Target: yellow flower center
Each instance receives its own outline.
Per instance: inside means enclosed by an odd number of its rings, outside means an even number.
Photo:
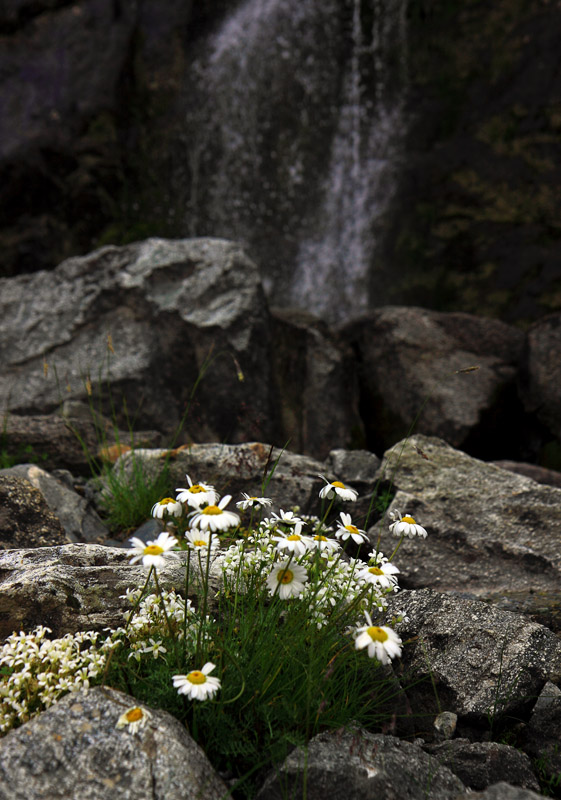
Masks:
[[[189,488],[189,492],[194,493],[200,493],[205,491],[204,487],[201,486],[197,484],[194,485],[193,485]]]
[[[171,498],[167,497],[169,498],[165,498],[160,501],[159,500],[159,505],[162,505],[173,504],[176,502],[175,499]]]
[[[202,513],[208,515],[219,515],[223,513],[222,509],[215,505],[208,505],[208,506],[204,508]]]
[[[293,572],[288,569],[284,569],[277,574],[277,581],[281,583],[286,584],[291,583],[294,577]]]
[[[201,684],[205,683],[207,679],[204,673],[198,670],[192,670],[187,676],[188,681],[194,684]]]
[[[351,533],[359,533],[358,528],[355,526],[351,524],[352,525],[347,525],[346,524],[345,529]]]
[[[338,481],[334,481],[331,485],[337,488],[344,489],[346,488],[344,484],[342,482]]]
[[[253,496],[249,498],[249,500],[254,501],[258,500],[258,498],[254,496]]]
[[[290,541],[300,541],[301,539],[301,537],[300,536],[296,534],[291,534],[293,535],[290,535],[286,538]]]
[[[192,543],[197,547],[205,547],[209,544],[206,541],[202,540],[196,540]]]
[[[141,708],[135,707],[126,712],[125,717],[128,723],[136,722],[143,718],[144,714]]]
[[[374,575],[383,575],[383,571],[379,568],[374,566],[374,567],[369,568],[369,572]]]
[[[317,541],[328,541],[327,538],[327,537],[317,534],[319,535],[314,536],[314,540]]]
[[[155,544],[150,544],[152,545],[147,545],[144,549],[144,555],[160,555],[164,552],[163,548]]]
[[[381,628],[377,626],[372,626],[367,629],[367,633],[373,641],[385,642],[388,638],[388,634]]]
[[[402,517],[401,521],[404,522],[411,524],[416,524],[415,519],[410,516],[406,516]]]

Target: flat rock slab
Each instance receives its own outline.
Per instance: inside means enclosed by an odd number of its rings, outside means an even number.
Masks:
[[[427,540],[405,539],[395,560],[401,571],[400,585],[406,588],[434,587],[440,590],[468,592],[481,598],[516,592],[545,593],[561,601],[561,489],[536,483],[532,480],[471,457],[436,438],[416,435],[387,450],[378,474],[398,490],[390,508],[411,515],[429,531]],[[389,556],[398,542],[384,523],[381,529],[381,549]]]
[[[127,729],[115,728],[120,716],[129,708],[138,705],[135,699],[115,690],[98,687],[68,695],[50,708],[0,740],[0,800],[131,800],[217,800],[228,796],[227,788],[215,772],[201,748],[195,743],[181,724],[165,711],[147,709],[151,715],[144,727],[134,734]]]
[[[389,618],[399,610],[408,618],[397,627],[404,642],[401,664],[403,671],[402,685],[419,720],[419,729],[430,729],[433,718],[441,711],[453,712],[470,724],[486,727],[534,705],[546,681],[558,681],[561,676],[561,639],[545,627],[529,621],[520,615],[498,609],[481,601],[425,589],[398,593],[390,599]]]
[[[108,627],[113,629],[123,625],[123,614],[131,608],[130,604],[123,596],[128,588],[142,588],[146,579],[148,570],[138,564],[132,565],[126,549],[88,544],[72,544],[62,546],[0,552],[0,639],[22,629],[27,632],[42,624],[50,628],[55,637],[83,630],[102,630]],[[185,569],[181,559],[169,559],[165,567],[158,571],[161,588],[181,591],[185,581]],[[211,575],[211,587],[215,578]]]

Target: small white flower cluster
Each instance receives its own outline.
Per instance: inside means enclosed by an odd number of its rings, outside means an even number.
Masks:
[[[117,643],[110,634],[105,636],[94,631],[80,632],[55,639],[48,639],[49,629],[40,625],[30,635],[23,632],[11,634],[0,649],[0,732],[4,733],[19,723],[24,722],[51,705],[64,694],[89,687],[91,679],[98,677],[104,670],[108,654]]]
[[[151,593],[143,598],[129,620],[127,628],[119,628],[114,634],[126,639],[130,651],[129,658],[134,658],[138,663],[142,658],[143,654],[148,654],[152,659],[165,658],[167,651],[163,644],[162,639],[153,635],[157,632],[168,631],[168,621],[171,626],[174,637],[181,640],[186,632],[188,641],[188,649],[193,649],[196,640],[198,623],[196,614],[189,599],[185,600],[173,590],[163,591],[161,596],[155,593]],[[138,599],[139,590],[128,591],[123,597],[135,604]],[[185,625],[185,614],[187,614],[187,625]]]

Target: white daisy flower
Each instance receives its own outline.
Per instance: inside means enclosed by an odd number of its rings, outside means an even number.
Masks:
[[[180,502],[168,497],[157,502],[152,508],[151,513],[153,517],[162,519],[167,515],[179,517],[183,513],[183,508]]]
[[[220,501],[218,505],[210,504],[196,514],[191,521],[191,525],[200,529],[213,531],[224,530],[239,525],[240,521],[239,515],[233,512],[225,510],[225,506],[231,501],[231,495],[226,495]]]
[[[138,706],[135,706],[128,709],[120,716],[118,721],[116,724],[116,728],[121,729],[127,727],[130,733],[135,733],[145,726],[147,722],[152,716],[150,712]]]
[[[211,539],[211,530],[202,530],[194,528],[184,534],[188,544],[189,549],[207,553]],[[215,537],[211,545],[213,551],[218,545]]]
[[[212,697],[220,688],[221,681],[215,677],[209,677],[210,672],[214,670],[215,664],[208,662],[199,670],[193,670],[185,675],[173,675],[173,684],[179,693],[187,696],[191,699],[201,700],[202,701]]]
[[[398,580],[394,576],[400,572],[398,568],[390,562],[387,562],[364,568],[357,573],[357,579],[366,581],[368,583],[378,585],[382,588],[388,588],[396,586]]]
[[[293,553],[298,556],[304,555],[311,547],[311,541],[308,537],[300,535],[301,527],[296,526],[293,534],[276,536],[272,537],[272,541],[277,541],[276,547],[278,551],[286,550]]]
[[[166,557],[178,557],[177,553],[173,552],[172,548],[178,544],[177,539],[164,530],[155,541],[149,541],[146,543],[137,537],[133,537],[129,540],[133,546],[133,550],[129,554],[131,557],[131,564],[142,561],[143,566],[152,566],[159,568],[164,566]]]
[[[286,599],[300,595],[303,590],[308,579],[308,575],[304,567],[289,561],[285,561],[275,565],[266,581],[268,587],[271,595],[274,595],[276,591],[281,599]]]
[[[311,544],[312,548],[318,549],[323,552],[332,553],[341,547],[338,541],[324,536],[320,534],[317,534],[311,537]]]
[[[391,659],[401,656],[401,648],[402,640],[392,629],[386,626],[374,626],[368,612],[365,612],[365,616],[368,622],[367,626],[360,627],[356,631],[355,647],[358,649],[368,648],[368,656],[371,658],[376,658],[383,664],[389,664]]]
[[[254,508],[259,509],[272,504],[272,500],[268,498],[262,497],[251,496],[244,492],[242,492],[244,499],[236,503],[236,506],[241,510],[245,510],[248,508]]]
[[[345,541],[351,537],[358,545],[368,541],[368,537],[365,531],[357,528],[352,522],[351,515],[341,512],[340,515],[341,522],[338,522],[338,528],[335,534],[338,539]]]
[[[350,487],[346,486],[340,481],[329,482],[323,475],[319,475],[327,484],[320,490],[319,495],[321,499],[331,499],[335,496],[344,501],[356,501],[358,496],[358,492]]]
[[[398,510],[390,511],[390,516],[394,521],[390,524],[389,528],[392,533],[397,536],[401,536],[402,535],[411,538],[418,536],[425,538],[427,537],[427,531],[420,525],[416,522],[414,518],[406,514],[402,516]]]
[[[189,475],[185,475],[189,484],[189,488],[180,488],[176,489],[178,502],[187,504],[190,508],[198,509],[203,505],[214,505],[218,500],[219,496],[213,486],[201,483],[199,484],[193,484]]]
[[[296,515],[293,511],[289,511],[285,512],[281,508],[278,516],[274,511],[271,518],[278,524],[295,525],[300,525],[300,529],[303,526],[304,522],[301,518]]]

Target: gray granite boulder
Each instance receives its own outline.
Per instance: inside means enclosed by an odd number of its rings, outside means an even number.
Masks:
[[[108,537],[108,530],[98,515],[85,498],[80,495],[64,481],[60,478],[52,475],[34,464],[22,464],[0,471],[0,476],[11,476],[25,479],[41,492],[49,508],[61,523],[69,542],[101,542]]]
[[[124,613],[132,608],[124,596],[127,589],[140,588],[144,585],[148,570],[138,564],[131,565],[126,549],[89,544],[73,544],[60,547],[47,547],[0,552],[0,639],[18,630],[30,631],[40,624],[50,627],[55,637],[82,630],[116,628],[123,624]],[[158,573],[160,584],[163,590],[174,588],[180,591],[185,584],[185,569],[181,558],[169,559]],[[213,572],[210,586],[215,590],[218,584]]]
[[[354,350],[358,362],[361,403],[369,447],[378,453],[406,435],[414,422],[416,431],[445,439],[453,446],[482,454],[488,450],[492,435],[496,455],[504,446],[515,419],[519,419],[516,396],[516,382],[518,366],[524,345],[524,333],[497,320],[459,313],[443,313],[415,307],[385,306],[357,319],[343,328],[343,337]],[[476,371],[462,372],[473,366],[479,367]],[[503,449],[502,457],[509,457]]]
[[[397,627],[404,644],[401,663],[403,670],[402,682],[421,731],[429,728],[428,720],[443,710],[459,715],[458,729],[461,734],[461,722],[483,729],[495,728],[505,718],[531,709],[547,680],[558,681],[561,677],[561,640],[547,628],[527,620],[520,615],[498,609],[486,603],[428,589],[401,592],[391,597],[388,617],[400,610],[407,618]]]
[[[401,570],[400,585],[409,588],[433,587],[440,590],[468,592],[474,596],[500,600],[512,594],[540,595],[542,606],[555,606],[561,599],[561,490],[475,459],[435,438],[417,435],[396,445],[385,453],[378,477],[391,484],[397,492],[390,508],[411,515],[429,531],[427,540],[405,539],[395,560]],[[377,535],[381,531],[381,548],[388,556],[398,542],[388,531],[388,521],[370,533]]]
[[[199,376],[205,374],[191,405],[187,428],[193,439],[236,440],[251,427],[255,438],[271,439],[274,433],[267,310],[258,270],[238,245],[218,239],[173,240],[151,239],[122,247],[108,246],[83,257],[70,258],[55,269],[0,280],[0,406],[16,413],[47,413],[66,399],[86,399],[90,386],[96,398],[99,385],[103,403],[101,410],[111,415],[113,409],[121,426],[128,428],[123,405],[137,426],[171,433],[181,420]],[[109,380],[113,401],[111,405],[106,385]]]
[[[179,722],[166,712],[140,706],[151,715],[137,733],[116,726],[122,714],[138,704],[135,699],[112,689],[99,687],[67,695],[50,708],[0,740],[0,800],[218,800],[228,797],[227,788],[215,772],[204,753]]]
[[[415,744],[391,736],[375,735],[359,730],[353,732],[344,730],[318,735],[310,741],[307,750],[298,748],[272,773],[256,796],[256,800],[282,800],[287,797],[297,800],[324,800],[328,797],[332,800],[371,800],[376,797],[385,800],[449,800],[464,791],[464,785],[450,770]]]

